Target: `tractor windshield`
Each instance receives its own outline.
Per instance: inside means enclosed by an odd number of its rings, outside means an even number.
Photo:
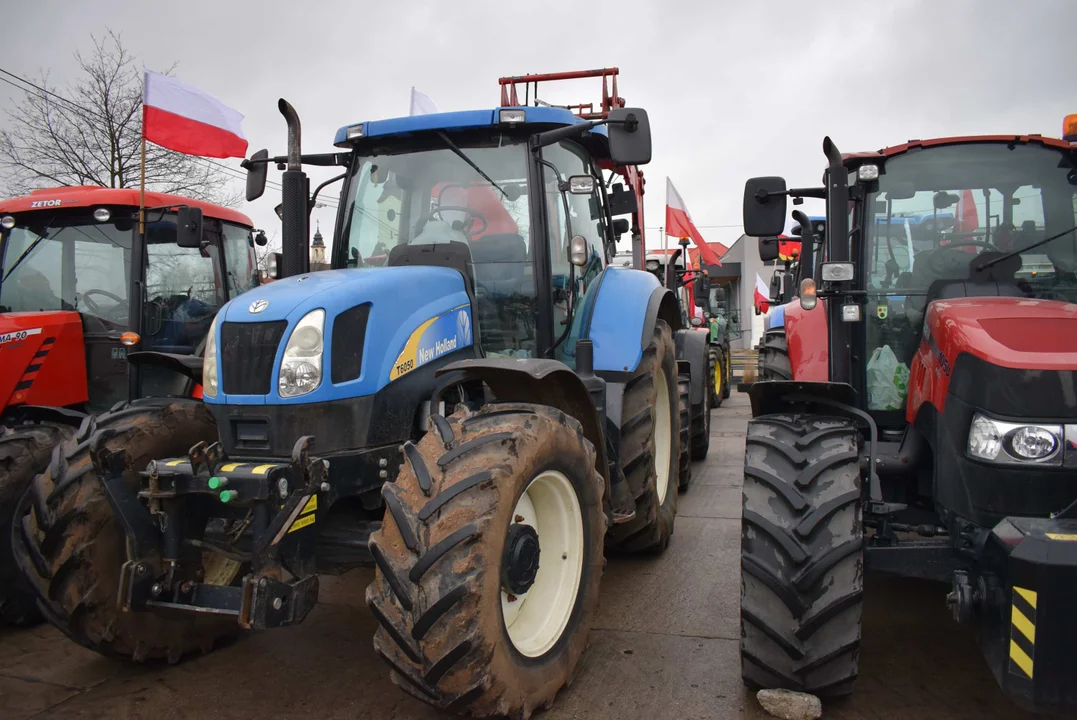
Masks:
[[[375,267],[393,263],[391,253],[397,246],[460,243],[468,246],[472,260],[482,344],[488,354],[527,356],[535,351],[535,283],[533,273],[526,144],[521,139],[485,134],[468,140],[455,138],[448,143],[441,137],[431,137],[428,145],[407,144],[385,147],[383,152],[355,158],[349,188],[351,199],[343,231],[345,264],[350,267]]]
[[[125,324],[127,320],[131,246],[133,224],[131,220],[99,222],[88,216],[41,212],[19,216],[14,227],[4,232],[0,258],[0,312],[75,310],[94,316],[106,322]]]
[[[1035,144],[967,143],[922,149],[887,160],[874,192],[868,193],[863,218],[866,277],[869,356],[889,346],[897,362],[909,364],[918,344],[926,305],[938,296],[951,296],[956,284],[970,279],[970,263],[986,252],[997,258],[1016,251],[1018,255],[995,266],[992,273],[999,294],[1077,302],[1077,233],[1069,232],[1077,223],[1077,166],[1071,153]],[[1056,235],[1060,236],[1044,244],[1036,244]]]

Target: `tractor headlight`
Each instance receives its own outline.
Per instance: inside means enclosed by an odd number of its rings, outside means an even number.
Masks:
[[[967,453],[970,457],[1002,464],[1024,464],[1028,463],[1058,465],[1062,464],[1062,448],[1063,429],[1061,425],[1016,423],[997,420],[978,413],[973,417],[968,438]]]
[[[207,335],[204,353],[202,377],[203,396],[214,397],[218,394],[218,379],[216,349],[216,334],[217,326],[220,315],[218,314],[211,324]]]
[[[323,335],[325,312],[322,308],[310,312],[297,323],[288,340],[282,358],[278,384],[278,390],[281,397],[296,397],[312,392],[321,384],[322,376]]]

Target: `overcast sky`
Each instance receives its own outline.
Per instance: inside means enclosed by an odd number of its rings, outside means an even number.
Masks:
[[[1077,0],[983,0],[771,1],[547,2],[545,6],[518,2],[397,0],[393,2],[241,0],[186,0],[182,3],[126,2],[107,0],[0,0],[6,30],[0,44],[0,67],[27,77],[47,68],[60,87],[75,69],[73,50],[91,48],[90,34],[116,30],[129,50],[149,69],[162,70],[178,62],[175,77],[209,91],[242,113],[251,151],[267,146],[273,155],[285,153],[285,125],[276,108],[277,98],[286,97],[300,113],[306,152],[330,151],[337,127],[365,120],[406,115],[412,85],[430,96],[443,111],[497,106],[499,76],[619,66],[621,96],[650,113],[655,159],[646,169],[648,246],[661,245],[666,175],[672,178],[706,239],[729,244],[738,237],[743,183],[748,176],[782,174],[794,185],[818,184],[824,165],[820,142],[828,133],[842,151],[871,150],[915,138],[984,133],[1039,133],[1059,137],[1064,114],[1077,113],[1074,53]],[[270,189],[262,200],[241,207],[272,237],[280,235],[273,209],[280,195]],[[542,95],[553,103],[599,101],[599,83],[582,81]],[[314,211],[328,239],[335,218],[331,209]],[[335,173],[312,168],[313,184]],[[16,94],[4,84],[0,98]]]

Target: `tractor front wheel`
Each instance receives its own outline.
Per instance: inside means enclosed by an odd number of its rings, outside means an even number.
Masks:
[[[595,450],[583,436],[580,423],[558,410],[538,404],[491,404],[474,413],[460,406],[450,418],[432,417],[433,429],[416,444],[403,444],[404,466],[396,481],[382,487],[386,510],[382,528],[371,535],[369,547],[376,564],[375,578],[365,598],[379,625],[374,640],[375,650],[389,665],[393,682],[418,699],[451,712],[475,716],[524,718],[552,703],[557,692],[570,681],[585,647],[599,591],[606,520],[602,507],[604,481],[595,468]]]
[[[33,590],[19,571],[11,548],[11,532],[18,502],[36,475],[47,468],[54,446],[75,434],[78,428],[68,425],[44,422],[19,424],[12,427],[0,425],[0,621],[19,626],[27,626],[42,621],[37,609]]]
[[[727,397],[726,390],[727,369],[724,354],[720,348],[711,345],[708,352],[710,376],[709,383],[711,394],[711,407],[716,408],[720,407],[724,398]]]
[[[90,449],[126,450],[125,478],[132,488],[140,487],[139,473],[154,459],[182,456],[197,442],[214,440],[218,434],[212,417],[201,401],[181,399],[146,399],[118,405],[108,412],[86,419],[78,433],[58,446],[47,469],[35,478],[20,505],[13,536],[15,555],[22,570],[35,586],[39,607],[47,619],[77,643],[104,655],[140,661],[162,659],[174,662],[194,650],[208,651],[219,641],[239,632],[235,619],[188,613],[122,612],[117,605],[121,567],[127,560],[127,539],[108,502],[101,479],[102,469],[95,466]],[[221,574],[206,568],[207,576]]]

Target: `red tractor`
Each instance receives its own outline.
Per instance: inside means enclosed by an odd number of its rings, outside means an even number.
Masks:
[[[842,155],[828,137],[822,145],[828,161],[822,188],[788,189],[780,177],[748,180],[744,197],[744,231],[752,237],[773,237],[783,229],[788,197],[826,200],[825,241],[802,244],[797,299],[785,307],[784,323],[792,380],[756,382],[750,389],[753,417],[747,432],[743,490],[741,623],[743,680],[751,686],[789,688],[829,696],[851,693],[858,674],[865,570],[940,581],[939,602],[946,601],[956,620],[975,628],[984,655],[1001,688],[1019,705],[1038,712],[1077,709],[1077,615],[1077,352],[1077,116],[1068,117],[1064,139],[1011,135],[913,141],[876,152]]]
[[[139,191],[86,186],[37,190],[28,196],[0,201],[0,619],[19,624],[36,618],[33,601],[23,591],[11,556],[10,539],[13,508],[32,478],[46,467],[53,449],[62,439],[75,435],[90,413],[101,412],[129,398],[200,394],[201,389],[173,369],[197,356],[216,311],[229,298],[248,289],[256,280],[251,219],[234,210],[187,198],[151,192],[145,194],[145,233],[139,233]]]

